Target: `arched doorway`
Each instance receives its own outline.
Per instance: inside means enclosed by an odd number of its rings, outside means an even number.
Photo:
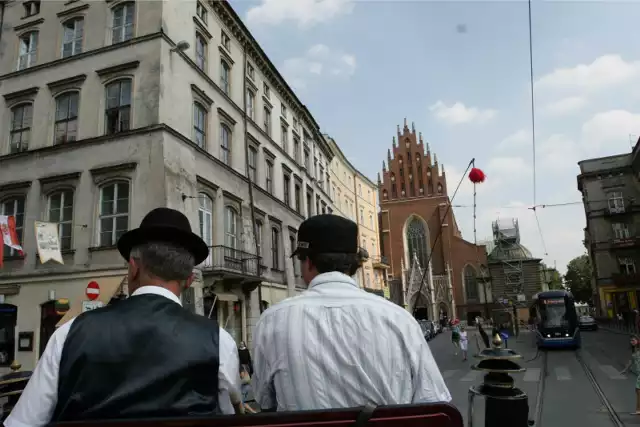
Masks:
[[[443,326],[447,324],[449,320],[449,314],[447,305],[443,302],[438,303],[438,309],[439,313],[438,314],[438,318],[441,323]]]
[[[56,326],[63,316],[63,314],[59,314],[56,308],[56,300],[51,300],[41,304],[40,342],[39,347],[39,356],[42,355],[50,338],[56,330]]]
[[[431,320],[430,311],[430,303],[427,297],[421,292],[413,295],[412,300],[413,313],[415,318],[419,320]]]

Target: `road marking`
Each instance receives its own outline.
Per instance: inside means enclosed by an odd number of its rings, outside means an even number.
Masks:
[[[442,371],[442,376],[444,380],[449,379],[455,375],[459,370],[457,369],[453,370],[450,370]]]
[[[536,382],[540,381],[541,372],[541,368],[528,368],[524,376],[524,382]]]
[[[462,382],[473,382],[477,381],[482,372],[478,371],[471,370],[464,376],[459,380]]]
[[[571,380],[571,374],[569,370],[565,367],[558,367],[554,368],[554,369],[557,381],[564,381]]]
[[[600,365],[599,367],[610,379],[615,380],[623,380],[627,378],[625,375],[620,374],[620,372],[612,366],[610,365]]]

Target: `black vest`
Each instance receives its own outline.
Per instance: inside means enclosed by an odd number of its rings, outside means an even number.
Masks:
[[[163,296],[147,294],[131,297],[114,305],[83,313],[74,320],[64,345],[60,363],[58,390],[58,401],[51,422],[125,418],[204,416],[218,414],[219,329],[217,324],[209,319],[192,313]]]

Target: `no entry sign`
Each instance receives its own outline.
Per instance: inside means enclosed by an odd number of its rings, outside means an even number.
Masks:
[[[98,298],[100,294],[100,288],[97,282],[93,281],[92,281],[87,285],[86,290],[86,295],[88,299],[92,301]]]

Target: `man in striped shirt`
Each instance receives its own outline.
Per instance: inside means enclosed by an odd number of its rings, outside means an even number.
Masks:
[[[450,401],[451,397],[418,323],[406,310],[380,297],[360,289],[350,276],[358,262],[358,227],[353,221],[334,215],[317,215],[303,222],[299,229],[297,247],[293,254],[301,261],[303,278],[309,289],[297,297],[287,299],[265,311],[256,325],[254,336],[254,374],[252,378],[254,394],[257,402],[264,410],[288,411],[353,407],[367,405],[384,405]]]

